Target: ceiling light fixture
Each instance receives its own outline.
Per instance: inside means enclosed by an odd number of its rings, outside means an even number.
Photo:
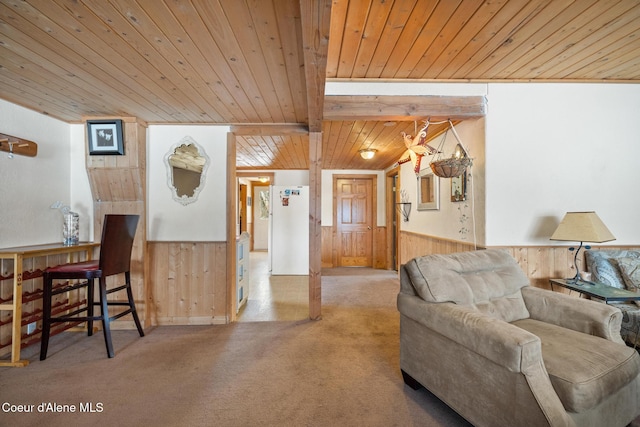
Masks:
[[[258,178],[260,182],[265,183],[269,181],[269,178],[267,177],[260,177]]]
[[[366,160],[368,160],[372,159],[377,151],[378,150],[368,148],[368,149],[359,150],[359,152],[362,158]]]

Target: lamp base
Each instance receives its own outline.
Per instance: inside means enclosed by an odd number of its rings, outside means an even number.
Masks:
[[[563,279],[569,284],[572,284],[577,286],[590,285],[594,286],[595,284],[594,282],[583,280],[578,275],[571,278],[567,278]]]
[[[591,284],[590,282],[586,282],[581,280],[578,267],[578,255],[583,246],[583,242],[581,240],[579,247],[576,249],[572,247],[568,251],[575,251],[574,260],[574,267],[576,272],[574,277],[565,279],[569,283],[577,285],[586,284]],[[591,247],[585,244],[585,249],[590,249]]]
[[[571,284],[580,285],[582,281],[580,280],[579,275],[577,275],[571,278],[565,278],[565,280],[566,282]]]

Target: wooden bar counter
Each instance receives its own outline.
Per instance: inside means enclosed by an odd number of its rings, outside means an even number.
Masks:
[[[0,311],[12,311],[11,336],[11,360],[0,359],[0,366],[9,366],[20,367],[28,365],[28,360],[21,360],[20,356],[22,339],[21,334],[23,311],[23,280],[30,280],[41,276],[41,272],[35,273],[23,270],[25,260],[30,258],[47,257],[54,255],[66,255],[64,262],[74,262],[92,259],[94,250],[101,244],[90,242],[82,242],[77,245],[67,246],[60,243],[8,248],[0,249],[0,260],[13,260],[13,273],[4,277],[6,267],[0,273],[0,288],[12,278],[13,286],[11,302],[7,303],[8,299],[0,300]],[[45,268],[51,266],[47,264]]]

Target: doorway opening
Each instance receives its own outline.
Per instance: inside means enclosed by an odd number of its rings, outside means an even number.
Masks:
[[[398,204],[401,200],[398,190],[400,187],[400,181],[399,168],[397,167],[388,172],[386,176],[386,206],[387,244],[386,262],[387,260],[387,269],[399,271],[399,253],[400,225],[399,221],[400,217],[398,209]]]
[[[246,231],[249,236],[248,270],[243,273],[245,301],[239,304],[236,318],[236,322],[277,321],[288,321],[309,319],[308,276],[272,275],[269,248],[269,240],[271,232],[270,209],[272,187],[275,173],[237,172],[238,203],[237,210],[237,227],[238,233]]]

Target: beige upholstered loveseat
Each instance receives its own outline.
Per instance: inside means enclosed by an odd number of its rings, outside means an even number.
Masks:
[[[524,273],[508,253],[497,250],[487,250],[445,255],[434,255],[416,258],[401,268],[401,287],[397,303],[401,315],[400,332],[400,366],[406,383],[414,388],[424,386],[475,426],[625,426],[640,414],[640,355],[633,349],[625,345],[620,337],[621,312],[604,304],[530,286]]]

